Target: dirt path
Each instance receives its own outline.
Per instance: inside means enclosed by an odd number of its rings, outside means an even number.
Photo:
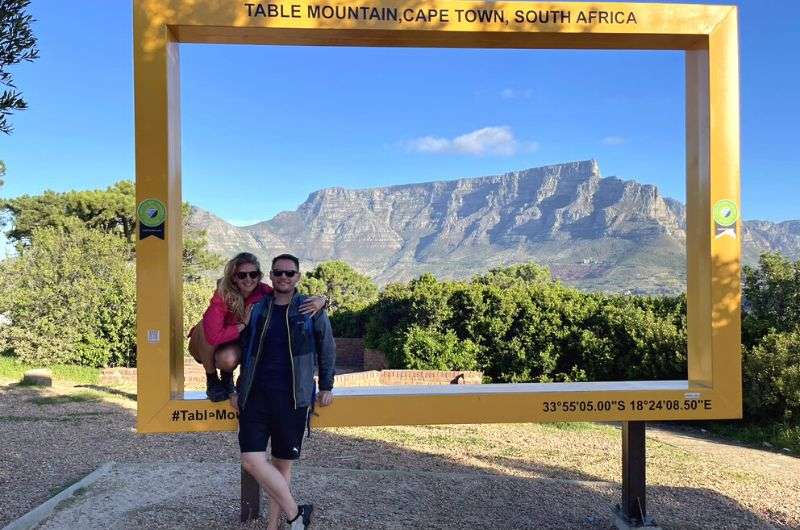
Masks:
[[[620,497],[620,432],[616,426],[588,424],[515,424],[331,429],[319,430],[304,445],[304,455],[297,469],[296,495],[319,505],[317,528],[495,528],[501,520],[503,528],[608,528],[611,510]],[[234,432],[143,436],[135,433],[135,402],[129,397],[73,387],[58,387],[52,390],[0,385],[0,446],[6,458],[0,459],[0,527],[8,523],[108,461],[116,462],[113,472],[96,483],[97,491],[128,491],[137,503],[129,509],[120,508],[104,521],[81,526],[111,528],[185,528],[238,527],[238,451]],[[704,439],[698,433],[648,428],[648,502],[651,513],[664,528],[800,528],[800,458]],[[82,505],[82,517],[96,517],[121,504],[111,493]],[[53,517],[44,528],[61,528],[72,525]],[[58,517],[69,517],[67,506]]]

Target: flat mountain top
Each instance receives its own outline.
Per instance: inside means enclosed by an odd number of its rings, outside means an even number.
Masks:
[[[661,196],[656,186],[613,177],[603,177],[596,160],[586,160],[521,170],[497,175],[362,189],[328,188],[313,192],[298,208],[251,226],[236,227],[206,211],[193,207],[190,224],[207,231],[210,249],[226,257],[245,250],[266,258],[288,251],[298,256],[306,269],[326,260],[343,260],[381,284],[408,280],[428,271],[440,278],[463,278],[496,267],[532,261],[548,266],[556,278],[585,289],[652,294],[678,292],[685,288],[685,209],[682,202]],[[778,251],[796,260],[800,255],[800,220],[780,222],[746,221],[742,237],[744,262],[754,262],[763,251]]]

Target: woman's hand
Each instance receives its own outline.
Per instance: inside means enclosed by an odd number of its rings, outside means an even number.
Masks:
[[[246,307],[244,315],[243,320],[240,324],[242,326],[240,330],[240,332],[247,326],[250,320],[253,307],[253,304],[251,304]]]
[[[328,301],[327,297],[321,296],[313,296],[306,299],[304,303],[300,305],[299,310],[302,314],[312,316],[325,307]]]

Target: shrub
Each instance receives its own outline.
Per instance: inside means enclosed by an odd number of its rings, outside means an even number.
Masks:
[[[43,228],[32,231],[32,245],[16,257],[0,262],[0,280],[5,287],[0,294],[0,313],[10,319],[10,323],[0,327],[0,349],[7,351],[27,363],[47,365],[61,363],[95,366],[128,366],[135,363],[135,271],[130,256],[130,247],[123,239],[75,224],[67,228]]]
[[[753,347],[766,335],[772,331],[784,332],[791,331],[800,324],[800,260],[794,262],[777,253],[765,253],[760,257],[759,266],[755,268],[748,266],[743,267],[743,280],[744,310],[742,326],[743,342],[746,347]]]
[[[202,318],[216,287],[215,280],[201,279],[191,282],[184,282],[183,289],[183,332],[185,352],[188,354],[188,338],[186,338],[189,332]]]
[[[413,326],[405,332],[402,345],[403,357],[403,363],[406,368],[429,370],[474,370],[477,366],[477,346],[470,340],[459,340],[455,333],[450,330],[443,332]]]
[[[796,423],[800,420],[800,326],[791,332],[770,332],[754,347],[745,350],[744,367],[744,398],[745,408],[748,419],[761,420],[783,420]]]

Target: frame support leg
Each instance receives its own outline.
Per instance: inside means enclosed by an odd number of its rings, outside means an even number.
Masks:
[[[623,421],[622,426],[622,503],[617,506],[615,526],[619,529],[642,528],[655,528],[655,523],[647,516],[646,495],[646,462],[645,433],[646,421]]]
[[[241,510],[240,519],[243,523],[251,520],[256,519],[260,516],[260,507],[261,491],[260,486],[256,479],[242,468],[241,471]]]

